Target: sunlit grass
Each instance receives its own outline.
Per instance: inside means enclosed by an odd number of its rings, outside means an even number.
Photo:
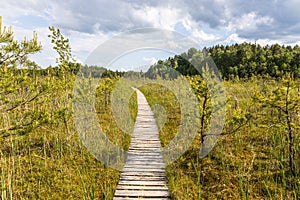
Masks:
[[[173,199],[299,199],[300,192],[299,166],[298,173],[295,177],[289,172],[286,129],[274,126],[266,127],[261,125],[268,115],[260,116],[259,112],[269,112],[269,110],[262,110],[251,102],[251,95],[262,88],[255,82],[250,82],[237,81],[233,82],[225,82],[228,98],[226,128],[214,148],[203,160],[198,157],[200,149],[200,136],[198,135],[185,153],[173,163],[167,166],[166,170],[169,189]],[[91,155],[82,144],[70,119],[68,123],[68,133],[62,119],[52,124],[42,126],[26,135],[22,136],[13,136],[0,139],[0,199],[112,199],[120,176],[118,171],[105,166]],[[149,103],[154,109],[155,117],[163,117],[157,111],[164,109],[166,116],[165,124],[160,132],[161,146],[166,146],[174,137],[177,133],[181,115],[178,100],[172,92],[160,84],[147,84],[139,88],[145,95]],[[130,142],[130,135],[123,133],[116,123],[111,110],[111,101],[103,104],[104,96],[99,94],[96,105],[99,123],[110,140],[124,149],[128,149]],[[252,112],[254,118],[235,132],[229,132],[233,127],[228,122],[237,110],[241,112],[248,111]],[[130,98],[129,109],[131,117],[134,121],[137,113],[136,92]],[[295,150],[299,153],[299,130],[295,128],[296,132],[295,141]],[[295,164],[300,165],[298,153],[295,158]],[[106,100],[111,98],[107,95]]]
[[[277,129],[267,130],[259,125],[260,121],[255,120],[248,123],[232,134],[225,134],[220,137],[217,144],[207,157],[199,160],[200,142],[200,137],[197,136],[187,152],[166,168],[169,189],[174,199],[295,199],[299,198],[299,176],[294,176],[290,174],[288,170],[287,159],[286,143],[287,139],[284,130]],[[251,102],[251,95],[260,88],[255,82],[241,82],[226,82],[227,91],[229,108],[234,109],[248,110],[253,112],[259,110]],[[175,119],[175,121],[180,122],[180,114],[179,110],[169,105],[174,99],[174,95],[169,91],[166,88],[162,96],[158,97],[162,86],[153,84],[151,85],[146,85],[140,88],[144,93],[150,105],[153,106],[156,104],[163,105],[166,111],[168,119]],[[160,133],[162,143],[173,138],[176,128],[171,120],[167,120],[165,126]],[[227,116],[227,123],[231,117]],[[296,161],[299,162],[299,155]]]
[[[116,170],[105,166],[88,152],[81,142],[76,132],[75,128],[70,119],[69,124],[69,135],[67,135],[64,124],[58,121],[56,124],[43,126],[35,131],[23,136],[13,136],[0,139],[0,195],[2,200],[11,199],[112,199],[118,182],[120,173]],[[116,138],[120,141],[114,140],[124,149],[128,148],[130,141],[130,137],[125,135],[117,126],[110,112],[110,104],[108,104],[107,109],[103,109],[98,118],[108,137]],[[136,92],[131,96],[129,108],[130,108],[131,118],[135,119],[137,111]],[[103,100],[102,96],[98,96],[98,102]]]

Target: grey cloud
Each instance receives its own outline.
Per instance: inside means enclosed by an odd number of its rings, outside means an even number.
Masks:
[[[253,12],[262,17],[267,16],[273,19],[273,22],[269,24],[262,24],[257,26],[256,29],[243,31],[244,30],[236,31],[240,36],[245,37],[250,39],[261,38],[275,39],[279,39],[293,35],[299,35],[300,31],[300,27],[296,25],[300,21],[300,17],[299,12],[300,2],[295,0],[285,1],[280,1],[272,0],[274,1],[266,0],[259,1],[233,1],[229,8],[231,10],[232,16],[226,20],[230,21],[241,16],[246,13]]]
[[[161,1],[155,0],[144,1],[134,0],[116,0],[112,1],[102,0],[69,0],[61,1],[57,0],[47,1],[33,1],[25,0],[21,1],[13,0],[5,0],[4,6],[0,10],[9,9],[23,10],[25,12],[42,13],[43,16],[46,13],[53,25],[69,30],[73,30],[88,33],[94,33],[99,31],[107,34],[140,27],[150,27],[153,25],[151,20],[147,20],[135,14],[136,11],[145,9],[146,7],[163,8],[167,7],[180,9],[182,16],[189,16],[193,23],[193,29],[198,30],[204,30],[207,25],[213,30],[221,34],[225,34],[230,26],[235,23],[245,15],[249,13],[255,13],[258,18],[268,17],[273,20],[272,23],[266,24],[267,23],[256,24],[252,27],[244,29],[242,28],[233,30],[229,30],[247,39],[256,39],[260,38],[264,39],[297,40],[300,30],[300,15],[298,10],[300,6],[300,1],[294,0],[281,1],[277,0],[251,0],[247,1],[241,0],[186,0],[188,1],[170,0]]]
[[[58,1],[53,2],[53,8],[50,12],[57,18],[54,20],[54,24],[60,27],[68,29],[76,30],[76,31],[92,33],[99,30],[103,32],[107,32],[118,31],[143,25],[149,25],[139,19],[133,17],[131,14],[134,8],[130,3],[121,1],[106,1],[92,0],[88,1],[74,0],[62,4]],[[68,12],[73,14],[69,15],[67,14]]]
[[[199,1],[194,0],[185,2],[186,7],[191,15],[192,19],[206,23],[211,27],[216,29],[223,30],[231,23],[235,23],[235,20],[240,18],[245,14],[253,12],[259,17],[268,17],[272,19],[272,23],[266,24],[258,24],[250,29],[242,30],[234,30],[237,34],[248,39],[254,39],[263,38],[285,40],[285,38],[294,38],[294,42],[296,42],[300,31],[300,15],[299,13],[300,1],[295,0],[283,1],[276,0],[246,1],[237,0],[229,1],[222,1],[218,0],[208,1],[209,0]],[[204,12],[201,12],[201,6],[205,8]]]
[[[196,0],[192,0],[188,1],[185,1],[185,6],[187,9],[188,14],[190,14],[195,21],[205,23],[209,25],[210,27],[215,28],[222,25],[222,20],[226,18],[226,13],[224,12],[225,6],[224,4],[221,4],[214,1],[208,0],[200,0],[202,1]]]

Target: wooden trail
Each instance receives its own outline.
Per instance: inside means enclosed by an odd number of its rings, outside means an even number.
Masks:
[[[137,93],[138,108],[138,112],[129,150],[125,165],[124,167],[113,199],[115,200],[132,199],[170,199],[170,197],[166,182],[165,169],[165,164],[163,160],[157,125],[156,124],[153,113],[144,95],[139,90],[135,89]]]

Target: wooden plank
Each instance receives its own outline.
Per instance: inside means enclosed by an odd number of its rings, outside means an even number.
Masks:
[[[147,152],[131,151],[128,155],[127,153],[127,158],[136,157],[140,157],[151,156],[155,156],[160,159],[164,157],[163,156],[161,153],[157,152],[147,151]]]
[[[133,175],[134,176],[126,175],[122,175],[122,178],[121,176],[120,180],[129,181],[166,181],[166,177],[161,175],[150,176],[146,176],[140,175],[141,176]]]
[[[140,155],[131,155],[127,156],[127,160],[138,158],[140,159],[143,158],[147,159],[147,158],[151,160],[151,159],[155,159],[159,160],[163,159],[163,156],[162,155],[151,152],[143,152],[145,153],[141,153]]]
[[[162,155],[149,152],[146,153],[142,153],[139,155],[128,155],[126,159],[126,160],[130,161],[128,160],[143,159],[155,160],[159,161],[164,162],[162,161],[163,157]]]
[[[142,161],[136,160],[127,160],[127,164],[125,165],[143,165],[148,164],[154,166],[161,166],[165,167],[165,163],[162,162],[158,160],[159,161],[155,161],[149,162],[149,160],[140,160]]]
[[[163,164],[165,167],[165,163],[161,160],[163,159],[156,159],[158,158],[147,156],[149,157],[142,157],[132,158],[126,159],[126,163],[135,163],[133,162],[139,163],[144,165],[159,164]]]
[[[142,145],[140,144],[147,145],[153,145],[158,149],[160,149],[161,145],[160,141],[156,141],[152,140],[153,141],[144,142],[142,143],[138,141],[133,141],[131,142],[131,146],[136,145]],[[144,139],[145,138],[141,139],[144,140]],[[158,145],[160,146],[157,146]]]
[[[149,152],[161,152],[158,148],[146,147],[148,148],[144,147],[133,147],[135,148],[131,148],[131,150],[135,150]]]
[[[132,165],[134,166],[125,166],[123,169],[123,171],[130,170],[135,171],[139,170],[148,171],[154,170],[152,171],[157,171],[162,170],[160,171],[165,171],[165,167],[156,167],[144,165],[145,166],[138,165],[140,166],[136,166]]]
[[[127,167],[133,168],[134,167],[139,168],[143,168],[144,166],[148,166],[146,167],[144,168],[153,168],[153,169],[157,168],[161,169],[165,169],[165,165],[162,163],[157,163],[153,164],[149,163],[149,165],[145,165],[140,163],[129,163],[124,166],[124,167],[128,168]]]
[[[143,143],[152,144],[160,144],[162,143],[158,140],[151,139],[153,140],[149,140],[143,141]],[[139,144],[142,142],[138,141],[132,141],[131,144]]]
[[[162,146],[159,144],[152,144],[141,143],[137,144],[132,144],[131,147],[134,148],[154,148],[157,147],[155,148]]]
[[[125,190],[157,190],[155,191],[164,190],[168,190],[168,187],[166,186],[147,186],[133,185],[135,186],[129,185],[118,185],[117,187],[117,191],[118,189]]]
[[[131,147],[133,147],[135,145],[148,145],[149,147],[153,147],[154,149],[154,147],[158,150],[160,150],[161,144],[159,141],[153,141],[146,143],[148,142],[143,143],[134,141],[133,140],[130,146]],[[144,140],[146,139],[142,139],[140,140]]]
[[[150,168],[152,165],[152,168],[165,168],[165,164],[161,162],[156,161],[152,161],[150,162],[149,160],[141,161],[145,163],[138,162],[137,160],[133,160],[131,161],[127,161],[127,162],[124,167],[130,167],[134,166],[141,167],[146,166],[144,167]]]
[[[113,200],[150,200],[148,199],[155,200],[167,200],[171,199],[166,197],[165,199],[164,197],[162,198],[142,198],[128,197],[114,197]]]
[[[151,169],[147,169],[133,168],[126,168],[121,171],[123,172],[129,172],[127,171],[131,172],[129,171],[136,172],[165,172],[165,170],[163,169],[153,169],[149,168]]]
[[[131,151],[128,155],[127,153],[127,158],[143,157],[150,156],[160,159],[164,158],[163,157],[163,156],[160,152],[148,151],[144,151],[142,152],[137,150],[135,151]]]
[[[165,176],[165,173],[163,172],[125,172],[121,173],[121,176],[124,176],[122,175],[127,176]]]
[[[167,186],[165,171],[166,166],[163,159],[157,125],[156,125],[153,113],[145,98],[141,92],[137,91],[138,108],[138,112],[134,129],[125,165],[121,173],[121,176],[115,194],[114,200],[122,200],[126,199],[130,200],[137,199],[147,199],[158,200],[169,199],[170,195]]]
[[[166,180],[165,176],[159,176],[161,177],[157,176],[153,177],[154,176],[127,176],[123,175],[120,179],[120,180],[129,181],[166,181]]]
[[[143,140],[151,140],[156,141],[157,140],[157,136],[151,135],[153,136],[137,136],[133,135],[132,137],[132,141]]]
[[[163,156],[160,154],[158,154],[154,152],[148,152],[140,153],[139,156],[137,151],[134,156],[132,153],[132,155],[128,155],[127,158],[128,159],[143,158],[147,158],[147,157],[151,159],[155,159],[159,160],[163,159]]]
[[[144,140],[143,138],[144,142],[161,142],[157,140],[158,139],[150,138],[151,139],[144,138]],[[136,140],[133,140],[135,138],[132,138],[132,143],[133,142],[136,142]]]
[[[166,186],[166,181],[136,181],[132,180],[134,181],[128,180],[120,180],[119,183],[121,185],[134,185],[149,186]]]
[[[161,161],[163,158],[163,156],[155,154],[154,155],[150,153],[146,154],[134,155],[127,156],[127,159],[125,159],[129,161],[130,160],[139,159],[143,159],[156,160]]]
[[[127,160],[127,163],[123,166],[125,167],[126,165],[126,167],[131,165],[142,166],[146,165],[148,166],[150,165],[154,167],[156,166],[166,168],[166,167],[165,163],[164,163],[160,161],[155,160],[143,159],[137,159],[135,160]]]
[[[140,190],[138,191],[132,190],[134,191],[122,190],[117,190],[115,194],[115,196],[119,196],[132,197],[169,197],[169,192],[164,190],[160,191],[152,190],[154,191],[149,190],[145,191]]]

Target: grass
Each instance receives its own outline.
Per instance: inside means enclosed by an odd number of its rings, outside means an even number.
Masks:
[[[290,173],[288,169],[287,152],[287,139],[283,129],[277,128],[269,130],[260,125],[262,119],[259,117],[245,125],[232,134],[225,134],[220,137],[217,144],[207,157],[199,160],[200,142],[200,138],[198,135],[190,146],[189,150],[173,163],[167,166],[166,173],[167,171],[168,186],[173,199],[282,199],[299,199],[300,195],[299,190],[299,176],[295,176]],[[167,118],[165,126],[160,132],[161,141],[163,145],[173,138],[176,131],[176,126],[180,121],[180,113],[176,106],[170,106],[171,102],[175,102],[174,94],[161,86],[153,84],[149,84],[139,88],[145,95],[151,107],[158,104],[164,107],[167,114]],[[248,111],[255,112],[259,110],[251,101],[251,95],[260,87],[254,82],[228,82],[224,82],[227,90],[228,102],[228,110],[225,130],[229,129],[229,122],[232,118],[231,114],[236,109],[243,111]],[[300,158],[297,156],[295,162],[299,163]],[[298,137],[295,144],[299,143]],[[155,116],[160,115],[155,112]],[[299,167],[297,172],[299,175]]]
[[[61,122],[51,125],[43,126],[35,131],[23,136],[13,136],[0,139],[0,196],[2,200],[15,199],[112,199],[119,179],[120,173],[116,170],[105,166],[88,152],[81,142],[70,119],[69,122],[69,135],[66,134],[65,125]],[[117,126],[111,113],[109,102],[105,109],[98,106],[103,112],[98,111],[99,121],[109,138],[120,145],[124,149],[128,148],[130,141],[130,136],[125,135]],[[137,113],[136,92],[131,96],[129,106],[132,119],[134,119]],[[98,105],[101,105],[103,100],[102,96],[98,96]],[[119,138],[118,142],[115,138]]]
[[[270,110],[263,110],[251,100],[252,95],[262,87],[257,82],[229,81],[224,83],[227,89],[228,109],[224,132],[220,137],[216,145],[209,155],[202,159],[198,157],[201,144],[199,134],[194,140],[187,151],[173,163],[167,166],[166,170],[169,189],[173,199],[299,199],[300,195],[299,160],[299,129],[296,128],[295,143],[296,156],[295,161],[298,170],[296,176],[290,173],[288,163],[287,137],[284,127],[268,126],[263,125],[264,121],[271,117]],[[68,133],[62,120],[58,120],[53,124],[44,125],[26,135],[0,138],[0,194],[2,200],[11,199],[112,199],[120,176],[119,171],[105,166],[88,152],[81,142],[72,123],[72,119],[68,119]],[[160,128],[160,139],[164,147],[176,136],[180,122],[180,105],[175,95],[168,89],[161,84],[145,84],[138,88],[144,93],[158,120]],[[107,96],[99,94],[97,98],[96,108],[100,124],[109,139],[116,144],[127,150],[130,143],[130,135],[124,133],[115,121],[111,108],[110,95],[114,87],[109,87],[104,91]],[[250,111],[253,115],[253,119],[242,126],[234,132],[229,131],[240,124],[233,123],[233,117],[243,114]],[[136,93],[130,96],[129,109],[131,118],[135,119],[137,112]],[[273,87],[279,83],[268,84],[269,87]]]

